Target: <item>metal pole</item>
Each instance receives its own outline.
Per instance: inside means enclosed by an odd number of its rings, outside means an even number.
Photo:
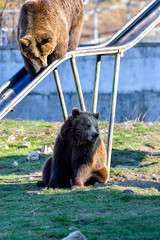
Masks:
[[[97,11],[97,7],[94,11],[93,20],[93,24],[94,38],[94,43],[98,43],[98,24]]]
[[[2,29],[0,26],[0,46],[4,45],[3,44]]]
[[[92,108],[92,112],[96,113],[97,107],[98,91],[99,83],[100,71],[101,59],[101,55],[97,55],[96,67],[95,74],[94,84],[93,95]]]
[[[68,116],[66,107],[64,98],[62,90],[60,81],[58,71],[56,67],[53,71],[55,81],[58,95],[59,99],[62,112],[63,115],[63,119],[66,120]]]
[[[76,88],[78,99],[80,107],[80,108],[82,111],[86,111],[84,100],[82,91],[79,77],[77,68],[76,63],[76,61],[74,57],[73,56],[70,60],[71,65],[74,78],[74,80]]]
[[[111,98],[111,102],[110,117],[108,133],[107,148],[107,164],[109,175],[110,175],[111,156],[112,150],[113,132],[115,116],[116,104],[117,97],[118,81],[119,74],[120,62],[121,53],[117,53],[115,57],[114,73],[113,80],[112,91]]]
[[[126,5],[127,9],[127,23],[131,18],[131,12],[130,8],[131,4],[129,1]]]

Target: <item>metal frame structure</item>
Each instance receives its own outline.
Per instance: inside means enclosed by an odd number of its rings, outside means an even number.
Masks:
[[[109,126],[108,132],[107,149],[107,166],[110,173],[111,156],[112,148],[113,133],[115,114],[117,97],[117,93],[119,73],[120,63],[120,59],[123,55],[123,53],[140,41],[150,30],[160,22],[160,0],[152,0],[140,11],[126,24],[106,42],[102,44],[96,46],[81,48],[79,48],[75,51],[69,52],[62,58],[53,62],[36,77],[31,82],[29,76],[24,67],[17,73],[8,81],[0,88],[0,119],[2,119],[8,112],[12,110],[15,105],[19,102],[35,87],[51,72],[53,72],[54,76],[60,103],[64,120],[67,118],[67,111],[60,82],[59,76],[57,68],[61,63],[67,59],[70,59],[73,74],[77,92],[78,99],[81,110],[85,111],[85,106],[79,77],[75,59],[76,57],[92,55],[97,55],[96,69],[95,74],[94,86],[93,93],[93,100],[92,111],[96,112],[97,103],[98,95],[98,89],[100,72],[101,58],[102,55],[115,55],[115,60],[112,91],[111,98],[111,104]]]

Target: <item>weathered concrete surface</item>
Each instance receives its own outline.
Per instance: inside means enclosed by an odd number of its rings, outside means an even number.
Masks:
[[[146,121],[154,121],[159,120],[160,112],[160,43],[150,44],[151,43],[146,44],[142,43],[127,51],[121,60],[120,75],[119,79],[118,96],[116,116],[116,122],[121,122],[126,120],[135,119],[141,116]],[[53,76],[50,74],[47,78],[40,83],[36,88],[15,107],[15,112],[6,115],[7,118],[18,119],[27,119],[36,120],[43,119],[47,121],[63,121]],[[114,62],[114,56],[103,56],[102,59],[100,78],[98,105],[98,110],[101,114],[101,120],[108,120],[110,107],[110,96],[112,85]],[[87,110],[91,111],[92,94],[95,66],[95,56],[90,56],[88,57],[80,57],[76,59],[85,100]],[[23,66],[23,61],[18,49],[14,48],[10,49],[0,48],[0,86]],[[66,102],[68,113],[71,112],[72,107],[78,106],[78,103],[71,68],[68,60],[58,67],[62,87]]]
[[[146,121],[160,121],[160,92],[144,91],[143,92],[121,93],[118,94],[116,114],[115,122],[122,122],[128,120],[142,119]],[[63,121],[62,114],[60,108],[59,101],[56,93],[47,95],[30,94],[25,98],[14,108],[15,112],[8,113],[5,118],[16,119],[40,120],[42,119],[46,121]],[[100,113],[100,120],[109,120],[110,102],[110,94],[100,93],[98,101],[98,109],[97,109]],[[78,102],[77,97],[75,93],[67,93],[63,96],[65,97],[68,113],[72,113],[71,112],[72,107],[78,106]],[[87,111],[91,111],[91,107],[92,93],[85,93],[84,96],[86,104]]]

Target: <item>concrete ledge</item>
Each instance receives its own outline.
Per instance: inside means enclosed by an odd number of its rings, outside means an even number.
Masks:
[[[135,92],[122,94],[118,94],[117,101],[117,105],[115,121],[118,122],[123,122],[127,120],[133,120],[137,119],[147,121],[160,121],[160,92],[143,91],[145,92]],[[34,120],[57,121],[63,121],[61,110],[57,94],[55,93],[50,95],[30,94],[25,98],[14,108],[15,112],[11,112],[6,115],[6,118],[13,119]],[[106,94],[102,93],[99,94],[97,111],[101,112],[100,113],[100,120],[109,120],[111,94]],[[66,93],[64,95],[68,112],[70,115],[72,107],[79,107],[76,93]],[[91,111],[92,107],[92,93],[85,93],[84,96],[87,111]]]

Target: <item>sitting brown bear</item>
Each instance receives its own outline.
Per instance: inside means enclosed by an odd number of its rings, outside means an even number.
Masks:
[[[19,48],[22,54],[24,61],[26,70],[31,74],[32,79],[40,69],[45,67],[49,64],[55,60],[60,58],[65,55],[69,51],[74,50],[78,47],[82,27],[83,23],[84,14],[83,5],[83,0],[29,0],[24,3],[21,9],[18,22],[17,35]]]
[[[58,135],[54,145],[53,156],[47,160],[44,166],[43,171],[43,180],[38,182],[37,185],[39,187],[44,187],[46,186],[54,188],[59,187],[82,187],[86,185],[94,184],[95,182],[102,183],[106,183],[108,179],[108,171],[106,165],[106,152],[104,144],[102,140],[99,135],[99,130],[97,120],[99,117],[99,113],[89,113],[80,111],[76,108],[72,108],[72,113],[64,123]]]

